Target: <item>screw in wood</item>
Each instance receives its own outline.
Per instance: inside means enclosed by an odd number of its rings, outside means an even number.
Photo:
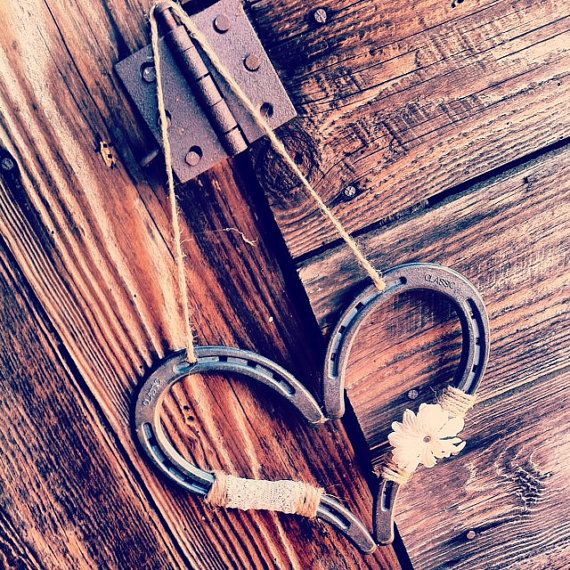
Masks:
[[[410,400],[414,400],[418,398],[419,394],[419,391],[416,389],[412,389],[408,391],[407,396]]]
[[[214,28],[218,33],[222,34],[227,32],[230,28],[230,22],[228,17],[222,14],[222,15],[217,16],[214,20],[213,24]]]
[[[1,168],[6,171],[12,170],[15,166],[15,164],[14,160],[8,157],[5,157],[1,160],[0,165],[1,163]]]
[[[477,533],[473,530],[469,530],[465,535],[467,539],[468,540],[472,540],[476,538],[477,537]]]
[[[313,18],[316,23],[320,25],[326,24],[328,17],[327,11],[323,8],[317,8],[313,13]]]
[[[260,57],[256,54],[248,54],[244,60],[244,65],[247,70],[251,72],[257,71],[260,67],[262,62]]]
[[[353,198],[357,195],[358,191],[357,187],[356,186],[351,184],[347,186],[343,189],[342,193],[345,198],[349,200]]]

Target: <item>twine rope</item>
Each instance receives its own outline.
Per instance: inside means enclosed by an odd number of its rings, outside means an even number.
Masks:
[[[438,402],[444,410],[448,411],[452,416],[464,418],[469,410],[475,405],[476,399],[475,394],[469,394],[459,389],[452,386],[447,386],[447,387],[440,397],[438,398]]]
[[[459,389],[448,385],[444,391],[436,401],[443,409],[448,412],[450,416],[464,418],[469,410],[474,406],[476,399],[475,394],[469,394]],[[380,472],[381,477],[388,481],[392,481],[402,486],[407,484],[411,479],[416,470],[410,471],[400,468],[393,460],[391,455],[381,467]]]
[[[169,127],[164,98],[158,27],[155,12],[157,3],[151,9],[149,16],[151,31],[151,40],[157,84],[157,98],[163,150],[167,180],[175,253],[178,285],[180,293],[180,300],[182,308],[182,315],[185,331],[185,341],[187,353],[187,360],[192,364],[197,361],[194,338],[191,322],[187,281],[186,281],[180,224],[180,213],[177,201],[172,164],[172,155],[169,134]]]
[[[214,67],[226,82],[234,94],[248,111],[256,124],[268,138],[275,151],[285,162],[297,177],[320,210],[329,220],[337,232],[350,249],[359,263],[369,276],[379,291],[383,291],[387,286],[381,275],[363,253],[356,242],[349,234],[340,221],[327,206],[313,187],[264,117],[260,110],[256,108],[249,98],[244,92],[207,41],[196,25],[181,7],[170,0],[162,0],[159,4],[169,6],[186,28],[191,38],[198,43]],[[171,164],[167,167],[170,171],[169,177],[173,177]],[[155,43],[158,47],[158,32]],[[158,87],[162,92],[162,83]]]
[[[227,474],[218,470],[215,474],[215,480],[205,500],[210,505],[243,510],[267,510],[291,514],[295,514],[309,518],[315,518],[324,490],[304,482],[300,482],[289,480],[273,481],[242,478]]]
[[[411,479],[415,471],[410,471],[400,468],[392,459],[388,459],[382,466],[381,471],[381,476],[386,480],[392,481],[402,486],[407,484]]]

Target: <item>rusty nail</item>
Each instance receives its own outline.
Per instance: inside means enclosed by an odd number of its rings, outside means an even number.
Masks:
[[[326,23],[328,18],[327,11],[323,8],[317,8],[313,13],[313,18],[315,22],[321,25]]]
[[[412,389],[408,391],[407,395],[410,400],[414,400],[418,398],[419,394],[419,391],[416,389]]]
[[[474,530],[469,530],[465,535],[468,540],[472,540],[476,538],[477,534]]]
[[[142,74],[141,72],[142,78],[143,80],[148,83],[152,83],[156,81],[156,70],[154,66],[155,65],[144,65],[142,69]]]
[[[354,198],[357,194],[358,190],[356,186],[352,185],[349,185],[343,189],[342,194],[343,194],[345,198],[350,199]]]
[[[186,155],[185,160],[188,165],[192,166],[196,166],[200,161],[202,157],[202,152],[201,148],[197,146],[193,146]]]
[[[2,169],[7,171],[11,170],[15,167],[15,163],[14,160],[8,157],[4,157],[1,161],[1,165]]]
[[[214,20],[213,24],[216,31],[221,34],[226,33],[230,28],[230,22],[227,16],[223,15],[218,15]]]
[[[247,70],[253,72],[257,71],[261,65],[261,59],[258,55],[254,54],[248,54],[244,60],[244,65]]]

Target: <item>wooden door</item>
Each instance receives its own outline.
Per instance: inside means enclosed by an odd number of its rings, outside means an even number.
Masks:
[[[491,314],[494,349],[478,407],[468,420],[471,444],[464,455],[416,477],[403,494],[397,520],[403,541],[365,557],[330,527],[285,515],[214,510],[156,475],[139,453],[129,426],[133,393],[147,370],[170,350],[183,345],[167,199],[161,165],[139,166],[150,141],[112,68],[116,62],[147,43],[147,1],[28,1],[1,4],[0,157],[1,414],[0,560],[8,568],[396,568],[413,563],[416,568],[566,567],[569,559],[569,471],[567,341],[569,171],[568,20],[565,3],[528,1],[396,2],[326,0],[317,19],[312,5],[294,0],[248,0],[245,7],[301,116],[278,132],[322,196],[380,268],[408,260],[438,261],[464,272],[482,290]],[[363,274],[263,140],[253,150],[178,188],[194,325],[199,343],[236,345],[258,351],[290,369],[317,395],[326,333],[347,297],[365,283]],[[322,485],[371,525],[372,514],[372,464],[381,459],[387,427],[405,405],[409,388],[419,389],[419,402],[448,377],[459,347],[452,313],[437,298],[404,298],[366,329],[351,363],[348,398],[354,412],[316,429],[280,409],[272,396],[232,378],[193,378],[174,388],[162,418],[177,447],[199,465],[247,476],[302,479]]]

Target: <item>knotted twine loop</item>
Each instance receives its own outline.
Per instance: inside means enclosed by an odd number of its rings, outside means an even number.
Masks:
[[[163,0],[154,5],[151,11],[151,22],[153,37],[153,50],[155,65],[158,59],[158,32],[154,12],[157,5],[167,5],[177,15],[180,21],[186,28],[191,38],[198,43],[214,67],[240,101],[248,111],[256,124],[268,138],[276,153],[282,158],[297,177],[321,211],[330,221],[337,232],[345,242],[380,292],[386,288],[386,284],[380,274],[362,252],[356,242],[345,229],[341,222],[326,205],[296,163],[264,117],[260,110],[256,108],[208,43],[205,37],[181,6],[169,0]],[[166,120],[162,90],[162,83],[159,79],[159,70],[157,66],[157,89],[160,93],[159,100],[159,111],[161,115],[161,126]],[[170,179],[173,178],[171,161],[169,160],[167,166],[170,188]],[[164,137],[167,132],[167,128],[162,127],[164,152],[167,150]],[[162,103],[162,111],[160,107]]]
[[[436,402],[451,416],[464,418],[469,410],[474,406],[476,399],[475,394],[469,394],[459,389],[448,385]],[[391,455],[381,467],[380,472],[381,477],[388,481],[392,481],[402,486],[407,484],[411,479],[416,470],[410,471],[400,468],[392,459]]]
[[[307,483],[288,480],[274,481],[249,479],[233,476],[220,471],[215,471],[215,480],[205,500],[210,505],[243,510],[267,510],[291,514],[295,514],[309,518],[315,518],[322,497],[324,493],[324,489]]]

